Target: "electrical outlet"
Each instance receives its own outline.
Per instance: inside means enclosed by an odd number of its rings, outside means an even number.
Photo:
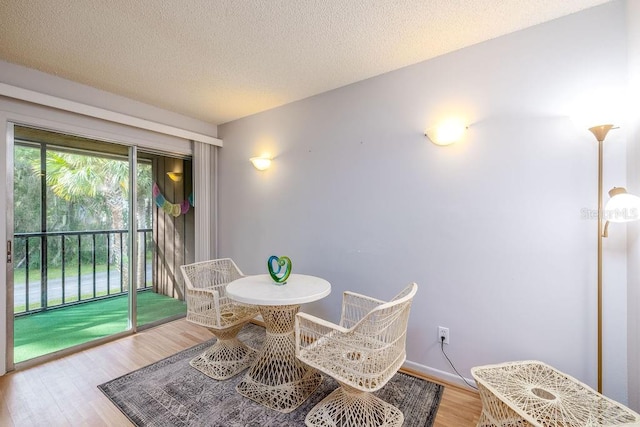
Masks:
[[[438,342],[441,342],[443,337],[444,337],[444,344],[449,344],[449,328],[448,328],[440,326],[438,328]]]

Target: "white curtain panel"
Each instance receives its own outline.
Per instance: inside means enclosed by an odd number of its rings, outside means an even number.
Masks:
[[[217,258],[217,161],[218,147],[214,145],[193,141],[193,162],[195,233],[195,261],[198,262]]]

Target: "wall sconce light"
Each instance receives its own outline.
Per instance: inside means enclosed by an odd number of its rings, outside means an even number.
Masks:
[[[183,173],[181,172],[167,172],[167,176],[174,182],[178,182],[182,181],[183,177]]]
[[[431,142],[437,145],[444,146],[453,144],[461,140],[465,131],[468,127],[464,122],[458,119],[450,119],[443,122],[435,128],[429,129],[425,132],[425,136],[427,136]]]
[[[259,157],[253,157],[249,159],[253,165],[257,170],[263,171],[269,168],[271,164],[272,160],[270,157],[265,156],[261,156]]]

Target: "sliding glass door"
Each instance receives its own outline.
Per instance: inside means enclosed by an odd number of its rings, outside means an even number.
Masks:
[[[138,171],[137,178],[138,198],[137,209],[138,245],[138,275],[137,279],[138,289],[145,288],[148,292],[138,292],[136,308],[137,318],[137,327],[146,326],[183,316],[186,312],[184,301],[184,284],[179,266],[193,261],[193,248],[194,224],[191,163],[189,159],[179,158],[148,152],[138,151]]]
[[[136,148],[20,126],[14,126],[13,251],[13,362],[18,363],[127,331],[135,331],[137,325],[150,324],[183,315],[186,308],[179,292],[168,291],[154,280],[158,265],[168,265],[164,258],[170,255],[172,264],[176,254],[159,253],[158,249],[156,201],[153,194],[158,174],[154,167],[162,156],[138,153]]]

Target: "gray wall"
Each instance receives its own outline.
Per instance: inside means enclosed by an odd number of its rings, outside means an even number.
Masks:
[[[409,325],[408,366],[455,382],[455,377],[440,351],[436,335],[437,325],[450,327],[451,342],[446,351],[466,378],[472,366],[513,360],[539,359],[596,387],[596,221],[584,218],[585,211],[597,209],[597,145],[592,135],[568,118],[584,105],[587,92],[605,83],[627,84],[625,2],[618,1],[494,40],[218,127],[218,134],[224,141],[219,164],[219,255],[233,257],[245,273],[264,273],[268,255],[290,255],[294,272],[318,275],[332,282],[332,295],[302,309],[337,322],[342,291],[349,290],[388,299],[408,283],[415,280],[419,286]],[[626,245],[624,226],[615,226],[605,244],[605,393],[613,399],[627,402]],[[626,184],[626,130],[623,126],[607,137],[605,153],[605,189]],[[464,114],[471,124],[462,143],[448,147],[433,146],[422,134],[444,116]],[[275,157],[271,170],[256,172],[247,159],[267,151]]]

